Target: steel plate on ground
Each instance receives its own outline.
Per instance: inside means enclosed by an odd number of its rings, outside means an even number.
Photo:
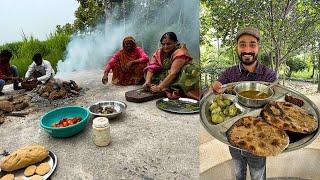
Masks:
[[[186,98],[180,98],[177,100],[171,100],[167,98],[165,98],[157,100],[156,105],[159,109],[169,112],[181,114],[187,114],[198,113],[199,111],[199,103],[197,100]]]
[[[295,133],[288,133],[290,139],[290,143],[288,147],[283,151],[285,152],[299,149],[304,147],[308,145],[314,141],[320,133],[319,129],[320,125],[320,114],[319,110],[315,104],[308,98],[304,95],[290,88],[286,87],[282,85],[277,85],[273,87],[275,93],[272,99],[276,101],[285,101],[284,97],[286,94],[294,96],[299,98],[303,100],[305,104],[301,107],[306,110],[315,117],[318,121],[318,129],[314,132],[310,134],[306,135],[299,134]],[[212,101],[216,94],[212,92],[210,92],[203,97],[200,102],[200,115],[201,123],[210,134],[217,139],[222,142],[230,146],[232,146],[228,141],[226,133],[229,128],[240,118],[246,116],[256,116],[254,117],[260,116],[260,111],[261,113],[262,108],[248,108],[244,107],[244,111],[240,114],[221,123],[217,124],[212,123],[210,113],[208,109]],[[240,82],[233,83],[222,85],[222,93],[227,89],[230,94],[230,89]],[[258,83],[269,84],[270,83],[255,81],[254,82]],[[235,97],[235,103],[239,105]],[[241,106],[236,107],[242,107]]]
[[[55,170],[57,165],[57,157],[53,152],[49,151],[49,156],[44,160],[39,163],[34,164],[37,165],[38,165],[42,163],[47,162],[49,163],[50,168],[49,172],[42,176],[44,180],[48,179],[52,174]],[[25,168],[22,168],[22,169],[11,172],[10,173],[10,174],[14,174],[14,178],[21,178],[25,180],[27,180],[31,177],[28,177],[24,176],[24,172]],[[2,171],[1,173],[0,171],[0,177],[1,177],[7,174],[7,173]]]

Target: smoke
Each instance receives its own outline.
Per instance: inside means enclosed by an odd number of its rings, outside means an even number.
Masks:
[[[166,32],[172,31],[176,33],[179,41],[186,44],[191,54],[196,61],[199,61],[199,0],[173,0],[162,7],[155,7],[155,1],[145,0],[135,0],[134,6],[130,6],[126,10],[130,16],[120,22],[110,20],[97,26],[92,30],[80,35],[78,34],[73,36],[67,47],[67,52],[64,61],[60,60],[57,65],[57,76],[60,77],[69,72],[96,69],[103,69],[110,57],[118,50],[122,49],[122,41],[124,37],[130,35],[134,36],[139,45],[145,50],[150,58],[154,52],[160,45],[160,37]],[[118,8],[111,15],[116,16],[120,12]]]

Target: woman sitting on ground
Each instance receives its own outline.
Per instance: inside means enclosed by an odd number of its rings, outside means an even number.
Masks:
[[[162,47],[157,50],[153,55],[148,65],[145,70],[147,71],[146,80],[143,86],[145,89],[149,89],[153,92],[158,92],[165,91],[168,97],[175,98],[182,96],[187,96],[194,99],[199,99],[199,80],[200,70],[200,66],[192,63],[192,58],[189,54],[187,48],[179,43],[176,34],[173,32],[167,32],[161,37],[160,42]]]
[[[136,43],[134,37],[129,36],[123,39],[123,49],[119,50],[108,62],[106,66],[102,80],[102,84],[107,84],[108,80],[108,75],[111,69],[113,74],[112,79],[112,83],[116,85],[130,85],[143,84],[144,81],[143,76],[143,69],[146,67],[149,60],[148,57],[142,48],[138,47]]]

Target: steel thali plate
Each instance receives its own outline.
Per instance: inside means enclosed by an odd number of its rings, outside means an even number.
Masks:
[[[186,98],[180,98],[176,100],[171,100],[167,98],[165,98],[157,100],[156,105],[159,109],[169,112],[173,113],[182,114],[189,114],[198,113],[199,111],[199,103],[197,100]]]
[[[41,163],[48,162],[50,167],[50,171],[46,174],[42,176],[44,180],[48,179],[53,173],[55,171],[57,164],[57,158],[56,154],[55,154],[51,151],[49,151],[49,156],[45,159],[39,163],[36,163],[36,165],[39,165]],[[18,178],[22,179],[27,180],[30,178],[25,176],[24,177],[24,172],[25,168],[22,168],[22,169],[11,172],[10,173],[10,174],[14,174],[14,178],[16,179]],[[0,174],[0,178],[8,173],[1,171]]]
[[[263,107],[261,108],[249,108],[242,105],[238,102],[237,97],[232,95],[228,95],[233,101],[241,112],[240,114],[232,118],[228,119],[223,122],[219,124],[214,124],[211,120],[211,116],[209,110],[209,108],[216,94],[212,92],[208,92],[200,101],[200,115],[201,123],[210,134],[217,139],[227,145],[237,148],[231,145],[228,141],[226,133],[231,126],[239,119],[246,116],[260,116],[260,113]],[[310,134],[306,135],[301,135],[293,134],[291,139],[290,137],[290,143],[288,147],[283,151],[286,152],[296,150],[304,147],[312,143],[316,139],[320,132],[319,130],[320,124],[320,114],[319,110],[315,104],[308,98],[304,95],[299,92],[285,86],[281,85],[274,85],[273,89],[275,93],[271,100],[278,101],[285,101],[284,98],[286,94],[297,97],[303,100],[305,104],[301,107],[306,110],[315,117],[318,121],[318,129],[314,132]],[[222,91],[223,93],[226,89],[230,89],[236,85],[241,82],[226,84],[222,86]],[[270,83],[255,81],[257,83],[262,83],[267,85]],[[288,133],[289,137],[292,136]]]

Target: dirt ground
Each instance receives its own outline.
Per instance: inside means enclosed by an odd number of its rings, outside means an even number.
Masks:
[[[304,82],[298,81],[286,80],[284,84],[284,85],[300,92],[303,94],[308,95],[320,95],[320,93],[317,93],[317,91],[318,85],[316,81],[316,83]],[[282,80],[281,83],[282,84],[283,84]]]
[[[81,87],[85,89],[85,94],[79,97],[51,102],[47,101],[37,101],[28,109],[30,114],[25,117],[8,117],[4,123],[0,125],[0,136],[1,140],[0,153],[4,150],[11,151],[22,146],[36,143],[45,145],[50,150],[56,154],[58,158],[58,165],[51,178],[54,179],[122,179],[199,179],[199,163],[198,150],[199,144],[198,139],[200,123],[199,120],[199,114],[183,115],[169,113],[159,110],[155,105],[155,100],[140,104],[127,102],[124,95],[126,91],[137,89],[137,86],[120,87],[109,84],[105,86],[101,83],[102,71],[89,71],[87,72],[81,72],[64,75],[64,80],[75,80]],[[72,137],[63,139],[54,138],[47,134],[43,129],[39,127],[39,118],[46,112],[56,107],[75,104],[87,107],[96,102],[103,100],[118,100],[126,103],[128,107],[125,113],[119,118],[114,120],[110,120],[112,143],[106,147],[98,147],[93,144],[92,139],[92,119],[89,119],[88,124],[82,132]],[[17,93],[12,91],[12,86],[6,86],[4,91],[7,95],[11,93]]]

